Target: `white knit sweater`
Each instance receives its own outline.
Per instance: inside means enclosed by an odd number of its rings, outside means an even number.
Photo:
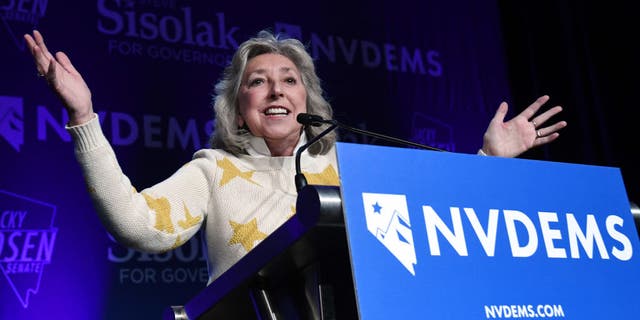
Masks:
[[[138,192],[120,168],[113,150],[103,133],[97,115],[93,120],[80,126],[66,127],[74,139],[76,157],[80,165],[97,212],[106,229],[123,245],[145,252],[160,252],[176,248],[190,239],[200,228],[204,227],[207,246],[210,283],[235,263],[294,214],[297,194],[294,183],[295,167],[295,156],[275,157],[260,155],[266,147],[262,139],[255,139],[250,155],[238,157],[219,149],[205,149],[197,151],[191,160],[165,180],[147,189]],[[327,155],[313,157],[306,152],[302,153],[302,169],[310,184],[339,185],[335,153],[332,149]]]

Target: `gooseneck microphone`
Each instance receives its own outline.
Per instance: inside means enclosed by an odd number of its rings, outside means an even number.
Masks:
[[[321,132],[316,136],[311,139],[305,144],[299,148],[296,152],[295,161],[295,170],[296,168],[295,182],[296,188],[298,192],[307,185],[307,181],[305,176],[301,171],[300,159],[303,151],[326,135],[336,128],[339,124],[334,123],[326,129]],[[305,126],[310,125],[315,126],[319,126],[325,123],[320,121],[324,119],[320,116],[303,113],[297,115],[297,121]]]
[[[304,150],[337,127],[356,133],[370,136],[391,142],[415,147],[417,148],[435,151],[446,152],[445,150],[393,137],[377,133],[348,126],[332,119],[325,119],[320,116],[306,113],[300,113],[297,117],[298,122],[305,126],[320,126],[324,124],[329,124],[330,126],[297,150],[296,155],[296,172],[295,181],[297,190],[300,191],[307,183],[306,179],[301,172],[300,165],[300,155]]]
[[[335,124],[337,123],[333,120],[326,120],[321,117],[321,116],[305,113],[300,113],[297,117],[297,121],[303,125],[319,126],[325,123],[328,123]]]

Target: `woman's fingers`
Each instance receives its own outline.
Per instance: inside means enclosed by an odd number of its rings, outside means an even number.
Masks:
[[[43,53],[48,59],[52,59],[54,57],[53,56],[49,51],[44,41],[44,39],[42,35],[39,31],[35,30],[34,31],[34,37],[36,45],[41,49]]]
[[[550,143],[551,142],[557,139],[560,135],[559,133],[555,132],[554,133],[544,136],[542,136],[536,139],[535,140],[532,147],[535,147]]]
[[[552,108],[547,110],[541,114],[532,119],[532,123],[533,121],[535,123],[537,127],[542,125],[543,124],[548,120],[563,110],[561,106],[556,106]]]
[[[34,59],[39,75],[46,75],[54,58],[47,50],[45,45],[41,34],[34,30],[34,35],[25,34],[24,38]]]
[[[521,115],[528,119],[532,118],[541,107],[549,100],[549,96],[548,95],[544,95],[540,97],[526,108],[522,111]]]
[[[56,53],[56,58],[58,62],[66,71],[70,73],[75,75],[79,75],[78,71],[75,68],[68,57],[65,53],[60,51]]]
[[[567,125],[566,121],[560,121],[552,125],[542,128],[537,129],[537,135],[540,137],[545,137],[557,132],[563,128]]]

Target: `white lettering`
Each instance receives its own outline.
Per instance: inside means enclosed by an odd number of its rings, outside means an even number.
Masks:
[[[450,213],[454,231],[451,231],[431,206],[422,206],[431,255],[438,256],[440,255],[440,249],[437,232],[438,230],[452,246],[460,256],[466,256],[468,255],[466,243],[462,226],[461,217],[459,208],[455,207],[450,207]]]
[[[503,210],[503,215],[512,257],[530,257],[537,252],[539,243],[538,229],[542,237],[547,257],[567,259],[567,248],[563,248],[561,244],[566,243],[567,235],[571,258],[580,259],[580,246],[584,249],[589,259],[593,258],[594,242],[597,247],[602,259],[609,259],[608,251],[594,215],[586,215],[586,224],[584,233],[572,213],[566,213],[566,230],[554,227],[559,221],[558,214],[554,212],[538,211],[539,229],[525,213],[515,210]],[[449,207],[451,226],[447,225],[438,213],[430,206],[422,205],[430,255],[435,256],[441,256],[440,235],[447,241],[460,256],[468,256],[468,251],[460,209],[456,207]],[[465,215],[483,249],[487,257],[494,257],[498,235],[499,209],[489,209],[487,220],[481,223],[476,212],[473,208],[464,208]],[[611,239],[618,242],[619,246],[611,245],[610,252],[615,258],[622,261],[630,260],[633,255],[633,247],[629,237],[615,227],[623,225],[624,221],[621,217],[614,215],[609,215],[604,222],[607,232]]]
[[[487,231],[485,232],[483,228],[478,219],[474,209],[470,208],[463,208],[487,256],[494,256],[495,252],[495,248],[497,233],[498,218],[499,212],[497,209],[490,209],[489,214],[487,226]]]
[[[513,257],[528,257],[532,255],[536,252],[538,244],[538,239],[535,227],[532,221],[522,212],[514,210],[503,210],[510,245]],[[515,223],[516,221],[520,222],[526,229],[528,237],[528,243],[521,247]]]
[[[593,243],[595,241],[601,256],[604,259],[609,259],[609,256],[604,244],[602,236],[596,222],[594,215],[590,214],[586,215],[586,236],[582,231],[575,217],[572,213],[567,213],[566,217],[567,219],[567,225],[571,257],[575,259],[580,258],[580,254],[577,241],[579,240],[588,257],[591,259],[593,258]]]
[[[617,230],[615,228],[616,225],[622,226],[624,222],[622,218],[618,216],[614,215],[609,215],[606,220],[606,229],[609,235],[615,240],[621,243],[624,249],[619,249],[614,246],[611,252],[613,256],[622,261],[630,260],[633,254],[633,249],[630,241],[628,237]]]
[[[556,212],[538,212],[542,236],[544,241],[547,252],[547,256],[551,258],[567,258],[566,250],[563,248],[556,248],[553,241],[556,240],[563,239],[560,230],[555,229],[551,229],[549,222],[558,222],[558,218]]]

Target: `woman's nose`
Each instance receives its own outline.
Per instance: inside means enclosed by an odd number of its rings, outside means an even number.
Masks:
[[[274,82],[271,87],[271,97],[275,98],[283,96],[283,93],[281,85],[277,82]]]

